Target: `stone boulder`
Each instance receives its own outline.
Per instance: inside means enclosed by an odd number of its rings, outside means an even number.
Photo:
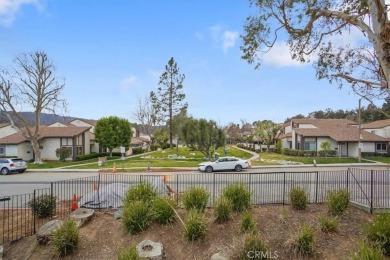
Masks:
[[[141,258],[145,258],[149,260],[162,260],[163,258],[163,247],[161,243],[157,243],[150,240],[145,240],[138,244],[136,248],[138,253]]]
[[[78,208],[70,214],[70,219],[74,220],[78,228],[82,227],[85,224],[92,218],[94,214],[94,210],[92,209],[82,208]]]
[[[63,221],[59,220],[53,220],[45,224],[39,228],[36,234],[36,238],[38,242],[39,243],[43,244],[47,244],[51,239],[51,233],[61,227],[63,223]]]
[[[227,260],[229,259],[220,253],[215,253],[215,255],[214,253],[210,259],[211,260]]]

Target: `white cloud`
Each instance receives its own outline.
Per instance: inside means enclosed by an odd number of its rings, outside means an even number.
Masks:
[[[126,92],[130,87],[134,86],[134,85],[137,81],[138,80],[136,76],[129,76],[131,77],[127,77],[123,79],[120,83],[120,91],[122,92]]]
[[[224,53],[227,53],[228,49],[234,47],[236,43],[237,38],[239,37],[239,33],[235,31],[231,31],[227,30],[220,25],[215,25],[208,28],[209,34],[214,43],[215,43],[221,47]]]
[[[22,5],[25,5],[30,4],[35,5],[40,11],[42,8],[42,4],[44,0],[0,0],[0,25],[8,26],[11,25],[20,9]]]
[[[227,52],[229,48],[231,48],[235,46],[236,39],[238,38],[239,34],[238,32],[230,31],[224,31],[223,36],[223,41],[222,48],[225,53]]]
[[[290,67],[303,66],[306,64],[303,64],[298,61],[292,59],[290,54],[290,50],[286,42],[276,42],[272,48],[271,50],[266,53],[263,54],[262,59],[264,64],[271,65],[278,67]]]

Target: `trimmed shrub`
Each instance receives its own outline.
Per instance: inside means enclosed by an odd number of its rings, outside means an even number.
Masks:
[[[52,240],[50,244],[56,254],[62,256],[70,254],[76,250],[79,240],[79,231],[76,224],[73,220],[69,220],[64,221],[64,222],[61,227],[56,230],[52,232]]]
[[[141,260],[141,258],[138,253],[135,245],[132,246],[126,249],[122,250],[118,256],[118,260]]]
[[[322,232],[332,232],[337,231],[337,230],[339,226],[339,221],[337,217],[332,217],[325,215],[321,215],[323,216],[320,216],[319,220]]]
[[[233,253],[232,258],[233,259],[238,259],[242,260],[251,259],[267,259],[272,258],[272,257],[269,252],[259,233],[252,233],[246,235],[244,240],[243,242],[243,246],[239,246],[237,250]]]
[[[306,192],[303,188],[295,186],[297,187],[291,187],[289,194],[290,201],[294,209],[301,210],[306,209],[308,201],[308,196]]]
[[[27,205],[32,208],[33,214],[35,214],[37,217],[42,218],[50,216],[55,213],[56,209],[56,197],[46,194],[36,197],[36,198],[28,202]]]
[[[149,210],[149,206],[147,202],[141,200],[139,201],[134,201],[127,204],[123,210],[122,217],[122,221],[127,231],[131,233],[132,234],[143,231],[144,230],[149,226],[150,222],[152,219],[152,215]]]
[[[373,222],[369,223],[365,228],[366,237],[370,243],[371,244],[377,246],[382,250],[385,255],[389,256],[390,254],[390,214],[388,213],[386,214],[379,214],[375,215]]]
[[[175,212],[173,208],[175,205],[175,201],[169,198],[159,197],[155,199],[154,199],[152,203],[153,219],[164,225],[173,222],[175,219]]]
[[[381,260],[384,258],[383,255],[382,250],[378,247],[367,243],[363,241],[359,242],[358,251],[352,255],[352,259],[355,260]]]
[[[350,195],[348,191],[344,189],[339,189],[341,190],[330,191],[328,194],[328,201],[327,203],[329,212],[333,215],[337,216],[342,214],[347,208],[349,203],[350,197]]]
[[[144,153],[145,150],[141,147],[137,147],[139,148],[132,148],[132,154],[135,155]]]
[[[305,223],[303,223],[300,228],[299,232],[296,238],[294,239],[293,244],[294,249],[299,253],[308,254],[310,254],[314,252],[315,246],[315,236],[314,229],[309,225]]]
[[[240,224],[240,228],[243,233],[250,233],[254,231],[256,227],[256,224],[251,213],[248,211],[244,211],[242,214],[242,216]]]
[[[56,152],[56,157],[60,160],[58,161],[65,162],[66,159],[69,158],[72,153],[72,151],[70,147],[60,147],[62,148],[57,148],[55,152]]]
[[[251,202],[251,193],[243,183],[232,183],[234,184],[230,184],[224,189],[223,194],[223,196],[231,201],[233,205],[233,211],[237,212],[241,212],[250,208]]]
[[[157,192],[156,190],[150,183],[146,182],[141,182],[136,186],[131,188],[125,193],[124,202],[126,208],[126,204],[136,201],[140,201],[139,200],[143,201],[147,203],[151,202],[153,199],[157,197]]]
[[[186,239],[190,241],[195,241],[204,236],[206,231],[207,225],[206,221],[202,213],[195,209],[190,209],[187,216],[186,221],[185,219],[183,234]]]
[[[207,205],[209,196],[208,192],[204,188],[200,187],[191,187],[185,191],[183,195],[183,203],[184,207],[187,211],[191,209],[196,209],[202,212],[204,212],[205,209]]]
[[[80,161],[84,160],[93,159],[95,158],[107,156],[107,154],[105,153],[90,153],[92,154],[78,155],[76,157],[76,161]]]
[[[216,202],[214,206],[214,213],[215,221],[219,223],[221,223],[225,222],[229,219],[232,212],[233,207],[232,202],[228,199],[222,196]]]

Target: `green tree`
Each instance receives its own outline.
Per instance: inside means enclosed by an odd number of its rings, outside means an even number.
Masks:
[[[325,151],[325,155],[327,158],[328,154],[328,151],[332,150],[331,149],[331,143],[329,141],[325,141],[320,144],[320,148]]]
[[[160,77],[159,86],[156,93],[152,91],[150,94],[150,99],[152,103],[154,108],[160,116],[158,118],[169,120],[168,121],[170,148],[174,147],[173,146],[173,139],[174,131],[173,122],[174,116],[178,114],[182,110],[187,108],[187,103],[182,103],[186,95],[182,92],[183,86],[183,82],[185,78],[185,74],[180,74],[180,71],[173,57],[168,61],[168,62],[163,73]]]
[[[57,148],[56,151],[56,156],[60,161],[65,162],[66,159],[69,158],[72,153],[72,151],[70,147],[60,147],[62,148]]]
[[[255,132],[257,136],[259,136],[263,143],[267,145],[267,152],[269,152],[269,149],[270,145],[275,144],[275,143],[279,136],[282,132],[283,129],[281,125],[273,122],[269,120],[265,120],[261,121],[257,121],[255,125]]]
[[[300,62],[309,62],[315,58],[314,65],[317,79],[327,79],[331,82],[336,82],[340,87],[346,84],[352,86],[353,91],[367,98],[375,98],[388,96],[389,92],[390,68],[390,26],[385,0],[329,0],[325,1],[311,0],[290,0],[286,1],[268,0],[250,0],[251,6],[256,9],[248,18],[244,26],[246,33],[242,36],[243,42],[241,49],[243,53],[242,58],[251,64],[255,63],[257,69],[261,64],[261,54],[271,49],[280,38],[287,35],[287,44],[290,49],[291,57]],[[344,36],[352,33],[359,34],[360,38],[352,44],[338,40],[334,37]]]
[[[182,134],[184,142],[192,149],[199,151],[203,153],[207,159],[209,159],[214,156],[215,151],[219,148],[224,146],[226,139],[226,135],[222,128],[217,126],[216,122],[212,120],[207,121],[206,119],[196,119],[190,118],[184,123],[182,130]]]
[[[110,157],[112,157],[112,150],[117,147],[121,146],[128,147],[131,140],[132,134],[131,126],[128,120],[124,119],[114,116],[106,117],[100,119],[96,122],[95,131],[95,137],[97,141],[101,147],[108,148],[110,152]]]
[[[34,151],[34,163],[38,165],[42,163],[39,141],[41,133],[41,113],[46,111],[55,114],[59,111],[66,111],[66,101],[60,97],[65,84],[55,76],[55,66],[44,51],[37,51],[33,53],[21,54],[15,60],[15,67],[10,71],[3,69],[0,70],[0,109],[5,113],[13,128],[27,140],[30,142]],[[33,122],[19,113],[25,109],[33,109],[34,117]]]
[[[166,143],[167,143],[169,138],[169,134],[166,128],[164,127],[158,127],[153,133],[154,139],[158,145],[162,146],[161,147]]]
[[[175,117],[174,115],[173,126],[173,131],[176,138],[176,152],[179,153],[179,143],[182,138],[182,128],[188,118],[186,109],[182,109]]]

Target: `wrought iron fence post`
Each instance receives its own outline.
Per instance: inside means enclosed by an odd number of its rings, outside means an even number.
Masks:
[[[216,184],[216,179],[215,181],[216,177],[216,175],[217,174],[213,173],[213,198],[212,205],[214,206],[215,202],[216,190],[215,188]]]
[[[33,209],[35,205],[36,205],[36,191],[34,188],[33,199],[33,204],[34,206],[30,208],[32,209],[31,210],[33,217],[33,232],[35,235],[36,231],[36,220],[35,213]]]
[[[53,193],[53,182],[51,182],[50,189],[50,205],[53,205],[53,198],[54,200]],[[51,210],[50,213],[50,219],[52,219],[53,214],[53,210]],[[56,210],[56,207],[55,208]]]
[[[346,187],[349,194],[349,173],[350,169],[349,167],[346,173]]]
[[[370,205],[370,213],[374,212],[373,211],[373,186],[374,188],[373,181],[373,170],[371,170],[371,190],[370,194],[371,192],[370,197],[371,197],[370,200],[371,198]]]
[[[100,180],[101,176],[100,178],[101,174],[99,172],[98,174],[98,178],[97,193],[99,207],[99,211],[101,209],[100,196],[99,191],[100,187],[100,183],[101,179]]]
[[[315,196],[315,203],[318,203],[318,191],[319,177],[319,173],[317,170],[316,175],[316,181]]]
[[[176,203],[178,207],[179,204],[179,180],[180,174],[177,174],[176,177]]]
[[[283,205],[285,205],[285,193],[286,179],[286,172],[283,172]]]

